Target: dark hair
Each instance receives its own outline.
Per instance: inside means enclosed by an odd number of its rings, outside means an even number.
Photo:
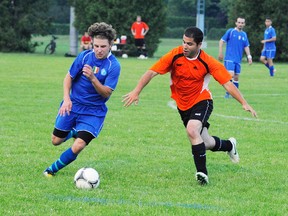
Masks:
[[[108,39],[109,43],[113,42],[116,38],[116,32],[112,27],[112,25],[110,25],[104,22],[99,22],[101,23],[95,23],[91,25],[88,29],[88,33],[91,38],[95,38],[93,37],[104,39]]]
[[[272,20],[270,17],[266,17],[266,21],[267,20],[273,21]]]
[[[193,38],[195,42],[197,45],[203,41],[203,32],[198,28],[194,26],[190,27],[189,27],[185,29],[184,34],[186,37]]]

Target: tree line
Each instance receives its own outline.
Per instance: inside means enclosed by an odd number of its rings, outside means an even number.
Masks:
[[[128,36],[127,42],[131,45],[130,49],[133,49],[130,28],[131,23],[134,21],[137,15],[141,15],[144,21],[148,23],[150,27],[149,36],[146,40],[150,57],[156,50],[162,36],[175,33],[181,37],[184,29],[189,25],[195,25],[195,20],[197,12],[197,0],[123,0],[119,1],[111,0],[28,0],[24,1],[18,0],[2,0],[0,3],[0,11],[1,15],[0,24],[0,51],[5,52],[33,52],[38,44],[30,42],[33,34],[40,35],[44,35],[51,34],[52,23],[69,23],[70,6],[74,6],[76,19],[74,25],[80,33],[84,32],[92,23],[103,21],[112,24],[119,34]],[[252,1],[232,0],[205,0],[205,34],[212,38],[219,39],[224,29],[231,27],[235,27],[235,19],[240,16],[246,18],[246,26],[244,29],[247,33],[250,41],[251,51],[255,61],[260,54],[262,47],[260,42],[263,37],[265,28],[264,21],[267,16],[271,18],[277,34],[277,50],[276,61],[288,61],[288,44],[286,39],[288,32],[288,17],[283,15],[288,9],[288,5],[285,1],[279,0],[256,0]]]

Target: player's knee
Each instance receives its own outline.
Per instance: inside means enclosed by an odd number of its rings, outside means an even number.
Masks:
[[[60,138],[54,135],[52,135],[51,140],[52,144],[56,146],[61,144],[62,143],[64,139],[62,138]]]
[[[72,150],[75,154],[79,154],[86,146],[86,145],[85,141],[81,140],[83,139],[77,138],[72,146]]]
[[[198,129],[194,127],[188,127],[190,126],[186,127],[186,131],[188,136],[193,139],[194,138],[199,136],[200,134]]]
[[[79,131],[78,134],[77,138],[74,143],[72,147],[72,151],[76,154],[79,154],[92,140],[92,139],[96,138],[93,135],[88,132],[84,131]]]

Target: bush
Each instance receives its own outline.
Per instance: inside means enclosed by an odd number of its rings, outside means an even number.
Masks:
[[[70,29],[70,24],[53,23],[52,23],[51,30],[50,28],[50,33],[54,35],[69,35]]]

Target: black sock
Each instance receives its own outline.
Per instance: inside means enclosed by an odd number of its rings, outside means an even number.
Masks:
[[[211,148],[211,151],[231,151],[232,149],[232,145],[230,141],[228,140],[219,140],[221,139],[215,136],[211,136],[215,139],[215,146],[212,150]]]
[[[192,145],[192,153],[197,172],[202,172],[207,175],[208,175],[208,172],[206,166],[206,150],[204,142],[197,145]]]

